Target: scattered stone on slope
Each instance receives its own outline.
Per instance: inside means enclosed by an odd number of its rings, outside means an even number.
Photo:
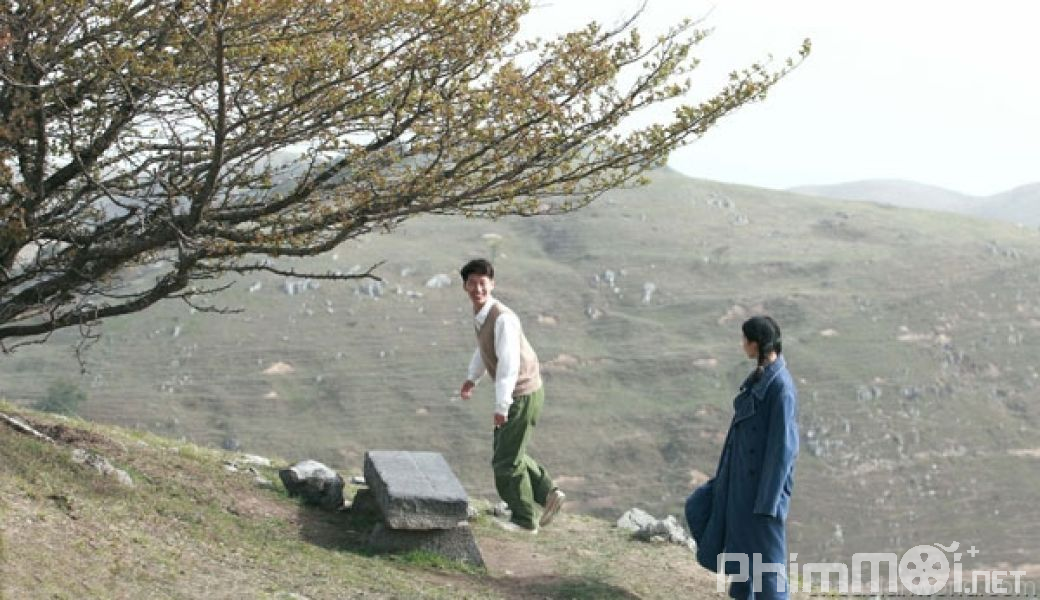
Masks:
[[[656,290],[656,285],[651,282],[647,282],[643,284],[643,289],[642,304],[650,304],[654,293]]]
[[[73,450],[71,455],[73,462],[85,465],[94,469],[105,476],[111,477],[123,485],[132,487],[134,484],[132,478],[124,471],[115,467],[105,458],[97,454],[87,450],[77,448]]]
[[[592,320],[596,320],[600,318],[604,315],[603,311],[592,305],[587,305],[585,310],[585,314],[588,318]]]
[[[359,295],[374,298],[379,298],[383,296],[384,292],[384,285],[382,281],[366,280],[357,286],[355,293]]]
[[[274,375],[281,375],[293,373],[296,370],[290,364],[280,361],[272,364],[266,369],[263,372],[263,374]]]
[[[716,192],[713,192],[708,195],[707,202],[708,206],[715,208],[726,210],[736,210],[736,205],[732,200]]]
[[[321,286],[318,282],[310,279],[294,279],[290,278],[283,281],[283,290],[287,295],[294,296],[311,289],[317,289]]]
[[[315,460],[304,460],[291,467],[279,471],[279,476],[290,496],[300,496],[305,502],[321,506],[327,509],[334,510],[340,509],[343,505],[344,501],[343,495],[344,481],[340,475],[330,468]]]
[[[655,542],[668,542],[685,546],[692,550],[696,547],[694,540],[689,536],[684,528],[674,516],[669,515],[664,519],[659,520],[641,509],[633,508],[622,515],[617,522],[617,528],[631,531],[634,538],[642,541]]]
[[[657,522],[657,519],[642,509],[637,508],[633,508],[621,515],[616,524],[618,528],[627,530],[634,533]]]
[[[436,289],[447,288],[452,285],[452,280],[450,276],[446,274],[437,274],[427,280],[425,284],[426,288],[432,288]]]

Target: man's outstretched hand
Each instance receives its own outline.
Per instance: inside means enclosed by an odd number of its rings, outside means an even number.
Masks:
[[[472,395],[474,389],[476,384],[472,381],[466,380],[462,386],[460,392],[460,396],[462,400],[467,400],[471,399]]]

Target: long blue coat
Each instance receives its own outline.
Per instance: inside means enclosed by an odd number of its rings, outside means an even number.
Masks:
[[[768,600],[787,598],[787,593],[777,593],[776,575],[763,569],[763,588],[757,593],[752,589],[754,553],[760,553],[762,564],[783,565],[782,573],[787,573],[786,523],[799,445],[797,391],[782,355],[766,368],[757,382],[748,377],[734,401],[734,414],[714,478],[696,490],[687,500],[685,513],[690,529],[697,543],[697,560],[704,567],[715,572],[719,553],[747,555],[749,578],[746,584],[734,583],[730,589],[730,596],[744,600]],[[727,562],[725,571],[733,575],[740,568],[736,562]]]

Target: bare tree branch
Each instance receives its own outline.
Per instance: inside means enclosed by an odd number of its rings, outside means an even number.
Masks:
[[[697,103],[681,103],[692,89],[687,77],[698,63],[691,52],[708,33],[687,20],[645,44],[633,29],[643,8],[609,29],[593,24],[550,40],[515,42],[521,17],[531,9],[528,0],[300,2],[281,0],[111,0],[71,4],[57,0],[26,0],[0,9],[0,349],[43,340],[60,327],[80,327],[84,351],[105,319],[139,312],[167,298],[181,299],[199,310],[233,312],[197,301],[217,297],[228,285],[223,276],[263,272],[285,277],[380,280],[377,263],[362,273],[306,274],[257,257],[293,258],[316,255],[422,214],[483,216],[555,214],[581,208],[611,188],[639,184],[645,171],[663,163],[670,151],[705,134],[718,120],[750,102],[758,101],[809,53],[808,41],[793,58],[778,66],[756,64],[733,73],[729,82]],[[618,129],[633,113],[664,102],[678,102],[673,118],[620,134]],[[163,269],[153,280],[134,272],[141,266]]]

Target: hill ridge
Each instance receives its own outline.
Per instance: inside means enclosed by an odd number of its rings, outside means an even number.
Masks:
[[[978,217],[1034,226],[1040,226],[1040,182],[1028,183],[991,195],[970,195],[939,186],[901,179],[882,179],[857,180],[832,184],[804,185],[787,188],[789,192],[836,199],[878,202],[906,208],[917,208],[970,215]]]

